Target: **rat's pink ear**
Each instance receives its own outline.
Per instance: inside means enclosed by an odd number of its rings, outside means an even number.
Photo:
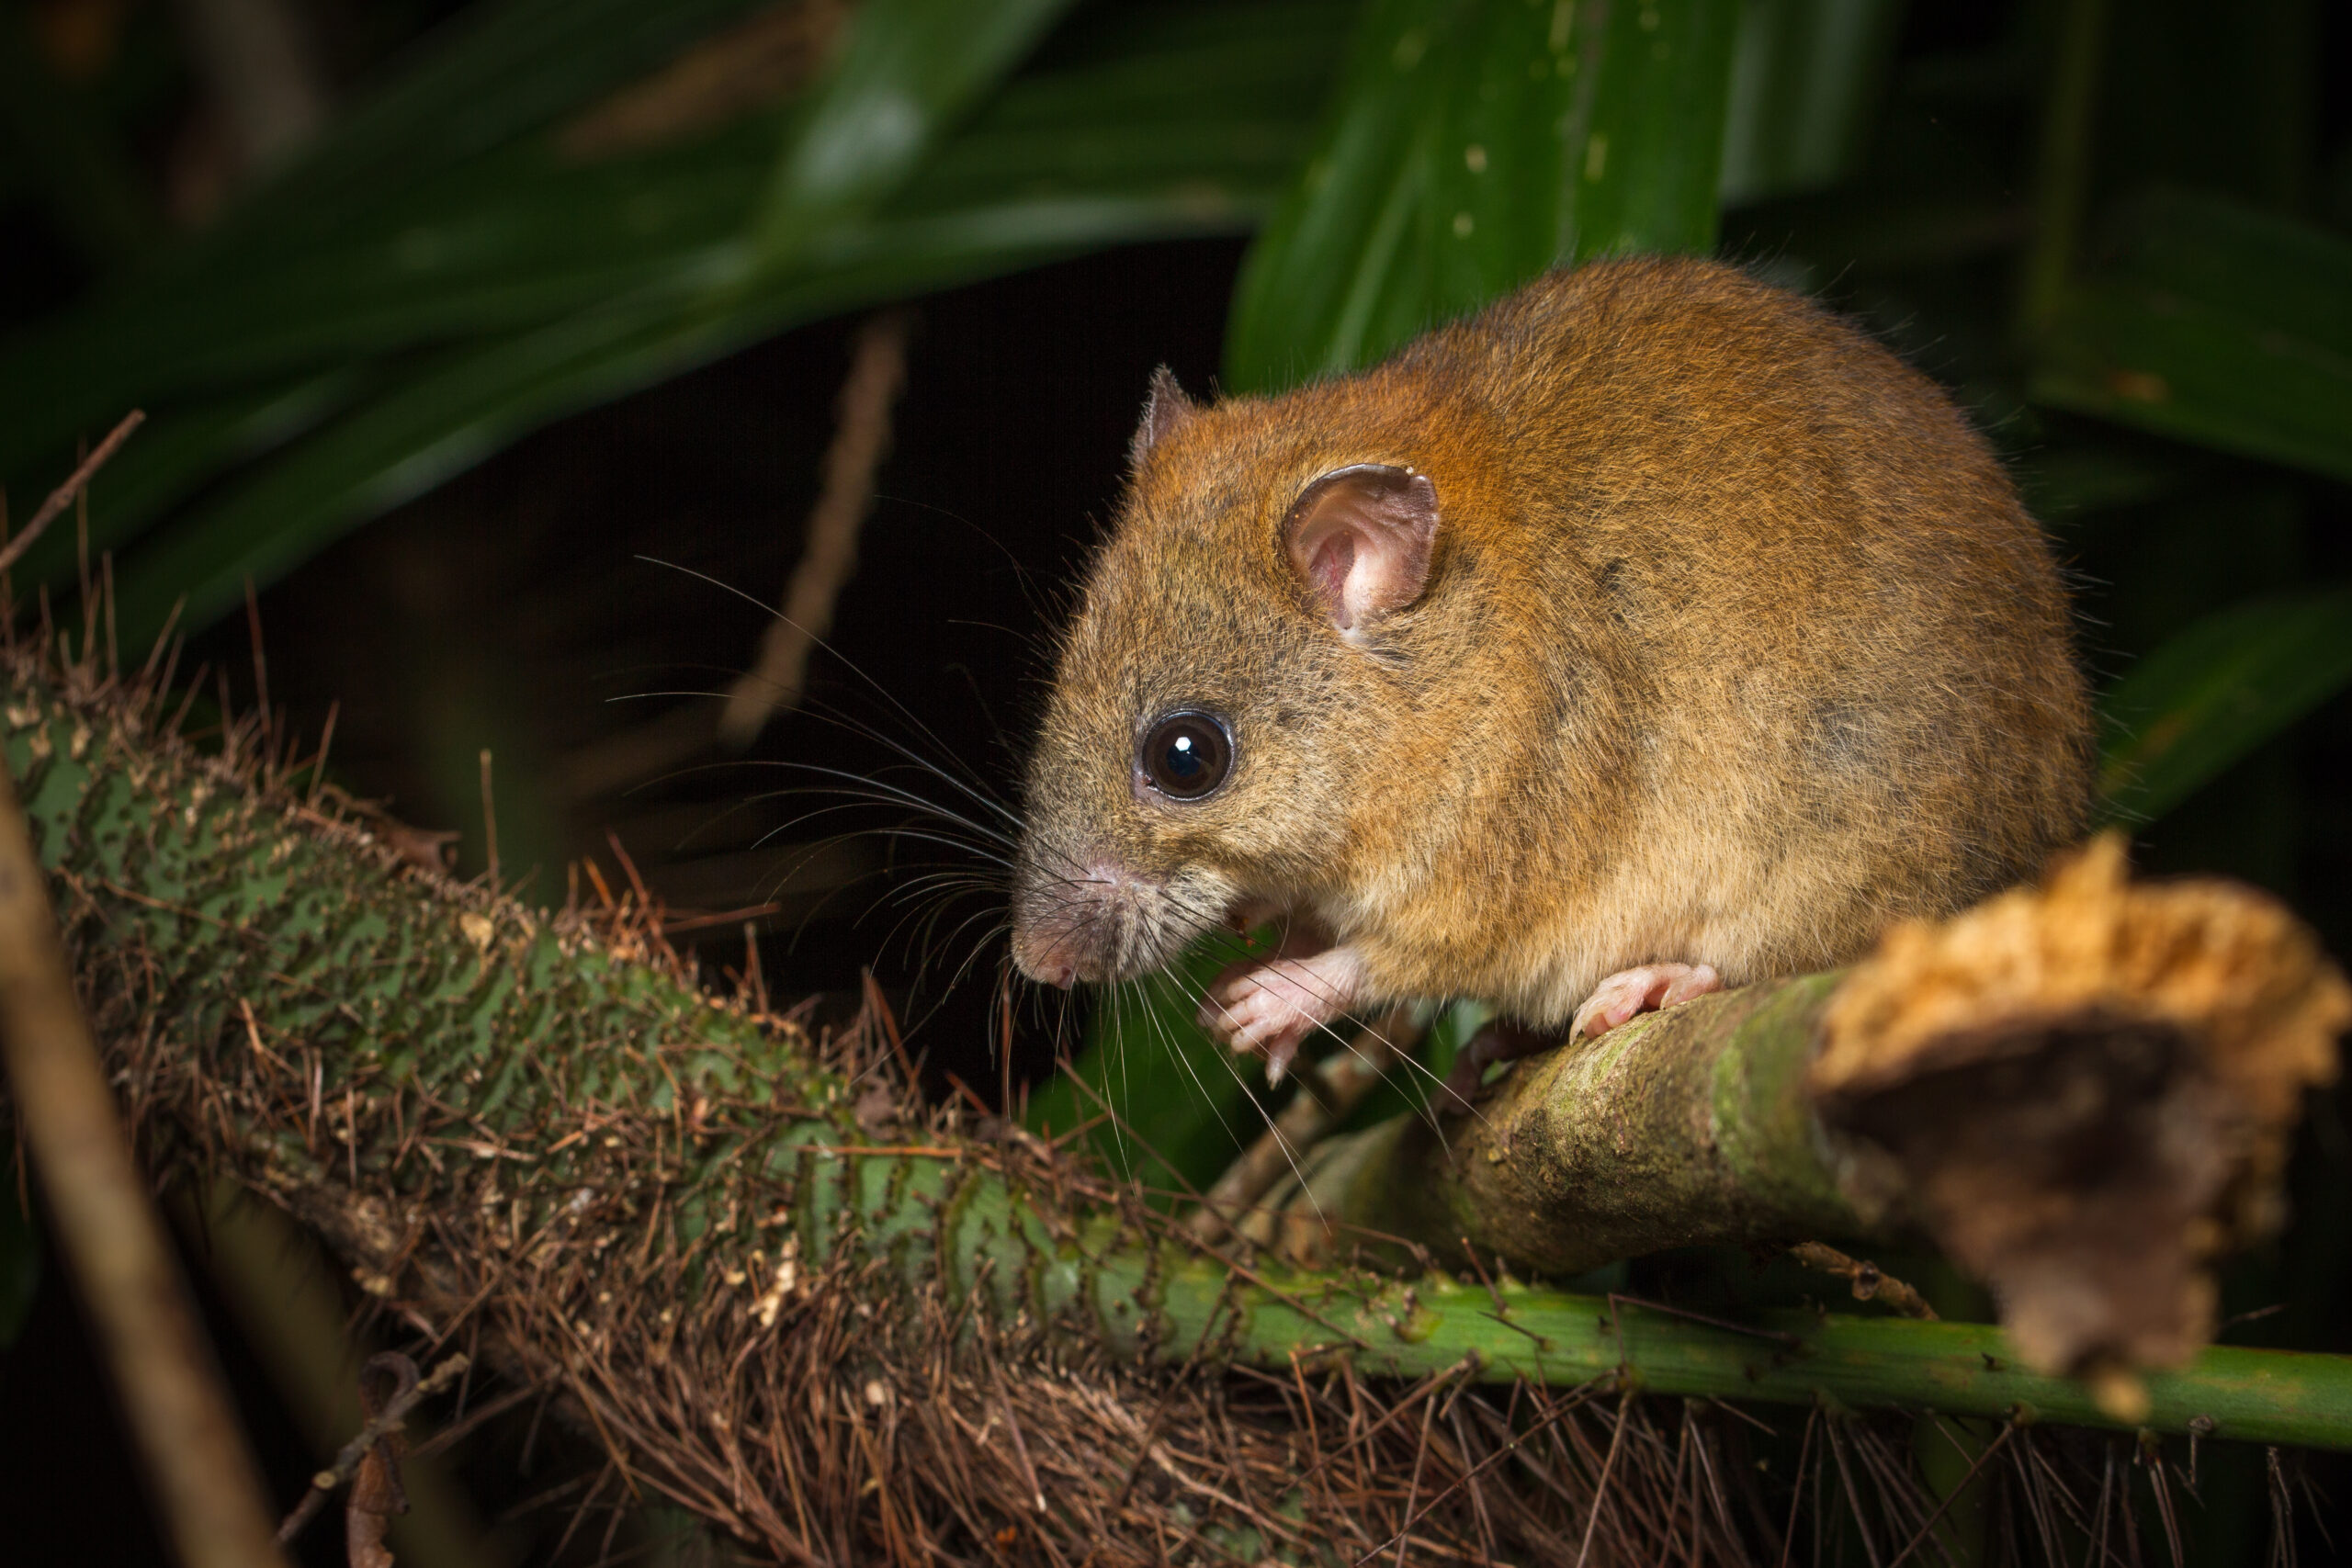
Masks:
[[[1328,472],[1308,485],[1293,503],[1283,534],[1289,558],[1309,593],[1341,631],[1354,630],[1371,618],[1405,607],[1419,597],[1426,583],[1440,514],[1434,484],[1424,473],[1384,465],[1355,465]]]
[[[1129,454],[1131,468],[1139,468],[1152,447],[1192,417],[1197,409],[1182,389],[1171,370],[1164,364],[1156,368],[1150,379],[1143,415],[1131,439]]]

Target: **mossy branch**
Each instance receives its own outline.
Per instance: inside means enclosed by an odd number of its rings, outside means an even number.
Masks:
[[[2135,1369],[2184,1364],[2213,1332],[2212,1258],[2279,1224],[2278,1177],[2304,1091],[2335,1077],[2337,1037],[2352,1020],[2352,991],[2306,929],[2267,895],[2224,883],[2134,884],[2112,835],[2056,866],[2043,887],[2015,890],[1949,921],[1900,927],[1855,971],[1755,985],[1654,1015],[1523,1065],[1474,1118],[1391,1124],[1323,1154],[1309,1182],[1317,1213],[1453,1254],[1458,1241],[1560,1274],[1667,1247],[1918,1229],[1996,1291],[2013,1343],[2030,1364],[2101,1380],[2110,1413],[2129,1417],[2143,1404]]]

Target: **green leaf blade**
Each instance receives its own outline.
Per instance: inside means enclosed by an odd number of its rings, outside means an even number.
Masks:
[[[1738,17],[1736,0],[1645,0],[1639,4],[1470,5],[1462,0],[1374,0],[1362,16],[1308,167],[1247,259],[1229,332],[1225,378],[1237,389],[1265,390],[1373,363],[1427,329],[1473,309],[1561,263],[1628,251],[1703,252],[1713,246],[1730,62]]]
[[[2100,705],[2106,733],[2099,781],[2109,814],[2116,819],[2144,822],[2160,818],[2253,750],[2352,682],[2352,588],[2274,597],[2233,606],[2197,623],[2147,656],[2103,695]]]
[[[2107,243],[2110,264],[2067,296],[2038,355],[2030,390],[2037,400],[2187,442],[2352,480],[2352,242],[2214,198],[2160,192],[2129,208]]]
[[[865,0],[848,22],[849,36],[831,67],[797,112],[754,223],[755,248],[767,267],[786,265],[831,224],[872,211],[904,184],[951,122],[1004,78],[1068,7],[1071,0]]]
[[[240,603],[245,576],[267,582],[356,524],[541,424],[820,315],[966,282],[1112,243],[1241,230],[1262,219],[1302,156],[1344,16],[1325,0],[1168,8],[1091,29],[983,106],[876,211],[811,234],[793,266],[765,273],[749,261],[741,221],[768,173],[775,121],[747,121],[701,143],[585,167],[563,167],[533,144],[450,168],[388,206],[385,222],[340,241],[347,265],[258,254],[207,294],[120,302],[89,322],[74,363],[105,367],[64,383],[97,409],[153,400],[153,425],[105,478],[95,543],[119,550],[122,633],[135,646],[187,592],[191,625]],[[403,269],[397,242],[425,226],[446,236],[447,266]],[[19,583],[71,570],[71,536],[26,563]],[[41,382],[19,354],[7,386],[30,399]],[[29,483],[58,453],[19,454]],[[293,297],[303,308],[273,320],[272,304]],[[750,276],[751,288],[716,288],[712,280]]]
[[[1263,1062],[1255,1056],[1236,1056],[1195,1023],[1197,999],[1230,954],[1230,941],[1202,942],[1160,973],[1130,985],[1098,990],[1084,1047],[1071,1065],[1031,1097],[1026,1122],[1033,1130],[1063,1134],[1091,1122],[1084,1141],[1111,1170],[1158,1196],[1204,1190],[1262,1132],[1280,1097],[1262,1087]]]
[[[1651,252],[1704,254],[1713,248],[1730,72],[1740,9],[1737,0],[1651,0],[1645,4],[1613,6],[1583,68],[1591,77],[1592,106],[1579,160],[1567,172],[1576,185],[1573,201],[1564,201],[1561,252],[1564,259]]]
[[[1720,200],[1727,207],[1828,187],[1851,174],[1860,161],[1877,96],[1887,73],[1903,11],[1898,0],[1750,0],[1742,11],[1728,100],[1720,185]]]

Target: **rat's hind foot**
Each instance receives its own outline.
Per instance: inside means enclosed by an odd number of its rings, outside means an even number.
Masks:
[[[1669,963],[1645,965],[1620,972],[1602,980],[1577,1011],[1568,1036],[1571,1041],[1589,1033],[1599,1035],[1644,1011],[1664,1009],[1724,987],[1719,974],[1710,965]]]

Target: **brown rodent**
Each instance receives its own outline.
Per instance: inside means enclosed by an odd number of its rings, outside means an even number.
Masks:
[[[1286,916],[1290,936],[1213,987],[1203,1018],[1234,1047],[1263,1049],[1277,1070],[1313,1026],[1383,1000],[1464,997],[1553,1038],[1711,987],[1850,960],[1896,918],[1950,912],[2027,875],[2083,828],[2089,801],[2090,715],[2048,543],[1984,443],[1939,388],[1834,314],[1721,265],[1638,258],[1547,276],[1474,318],[1429,333],[1373,371],[1197,407],[1160,371],[1132,447],[1132,478],[1065,640],[1030,773],[1012,907],[1012,954],[1027,976],[1054,984],[1131,978],[1164,964],[1207,930]]]

